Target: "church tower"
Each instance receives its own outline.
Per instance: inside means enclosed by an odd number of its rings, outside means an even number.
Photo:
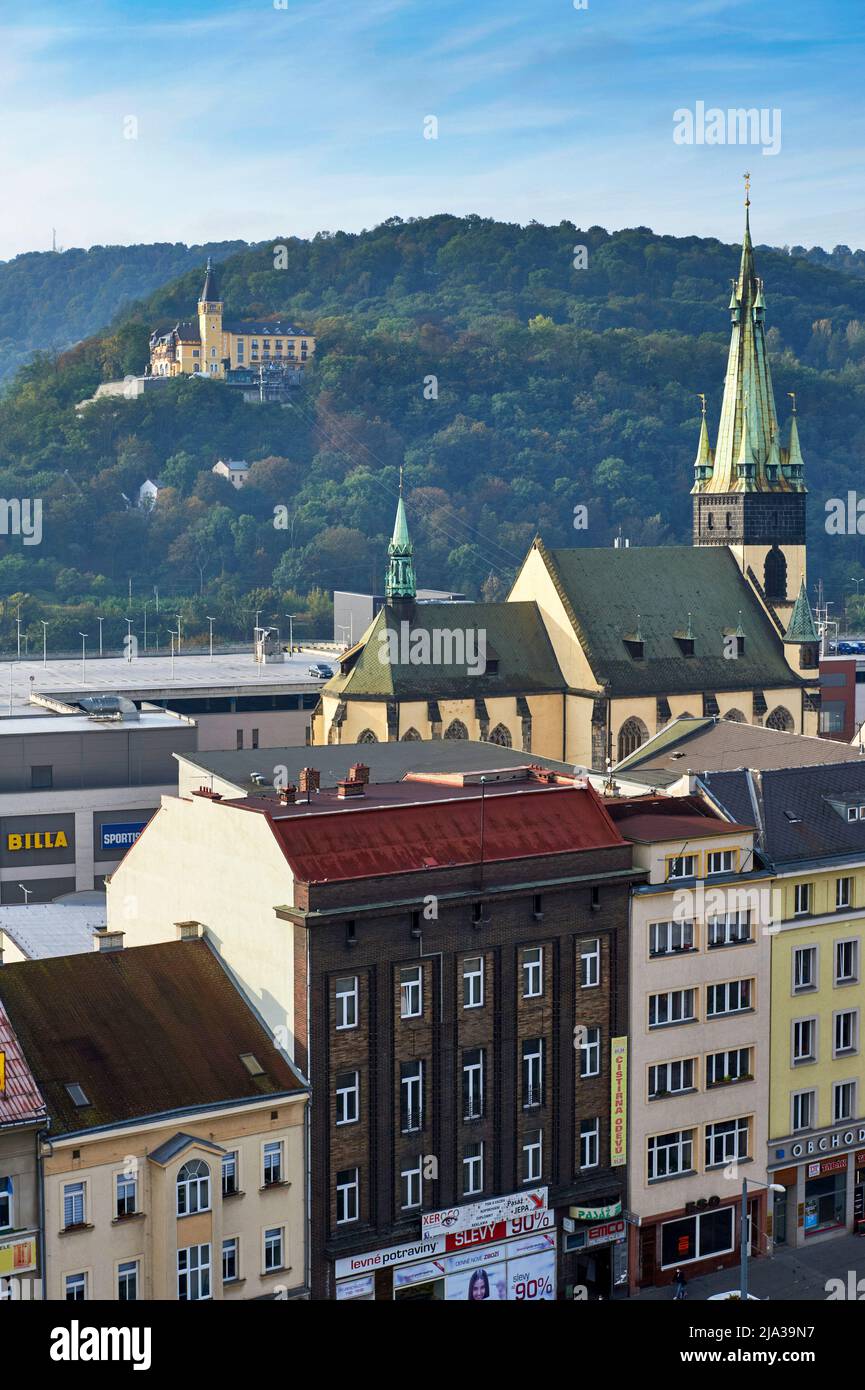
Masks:
[[[405,617],[413,608],[416,597],[416,582],[413,559],[413,545],[410,538],[403,496],[403,481],[401,468],[399,496],[393,534],[388,547],[388,563],[385,581],[385,595],[389,606],[401,611]]]
[[[210,377],[222,378],[224,374],[223,359],[224,355],[222,319],[224,306],[218,292],[212,258],[208,257],[204,284],[198,303],[199,334],[201,343],[201,370]]]
[[[794,395],[788,447],[782,449],[765,338],[765,302],[762,281],[756,275],[749,223],[749,178],[746,174],[745,229],[738,279],[734,282],[729,307],[731,318],[731,340],[717,440],[714,450],[710,447],[704,396],[699,444],[694,466],[693,505],[693,545],[725,545],[731,549],[743,573],[762,594],[785,628],[806,578],[805,488]]]

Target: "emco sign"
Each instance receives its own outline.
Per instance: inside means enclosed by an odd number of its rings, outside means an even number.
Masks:
[[[136,822],[134,823],[104,824],[100,827],[99,848],[102,853],[114,853],[128,849],[138,838],[148,822]]]

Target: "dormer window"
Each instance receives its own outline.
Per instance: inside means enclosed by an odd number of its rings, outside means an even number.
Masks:
[[[635,635],[623,638],[624,644],[631,658],[635,660],[640,660],[644,659],[644,643],[641,637]]]
[[[680,651],[684,657],[693,657],[695,652],[693,636],[682,633],[676,633],[674,636]]]

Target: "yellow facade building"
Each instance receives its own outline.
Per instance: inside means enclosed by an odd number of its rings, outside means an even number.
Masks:
[[[258,320],[246,322],[224,320],[224,303],[219,294],[212,260],[208,259],[206,273],[195,319],[180,321],[168,332],[152,334],[150,342],[150,375],[164,377],[198,374],[224,381],[228,373],[243,369],[277,371],[298,375],[315,354],[315,337],[307,331],[281,321]]]

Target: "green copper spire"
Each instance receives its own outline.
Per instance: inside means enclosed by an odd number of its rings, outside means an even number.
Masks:
[[[788,626],[783,638],[784,643],[794,644],[815,643],[819,641],[819,637],[813,617],[803,578],[801,583],[800,590],[793,607]]]
[[[400,472],[400,489],[393,533],[388,549],[388,564],[385,582],[385,593],[389,602],[398,599],[414,599],[416,595],[416,582],[413,561],[413,547],[409,533],[403,495],[403,474],[401,465]]]

